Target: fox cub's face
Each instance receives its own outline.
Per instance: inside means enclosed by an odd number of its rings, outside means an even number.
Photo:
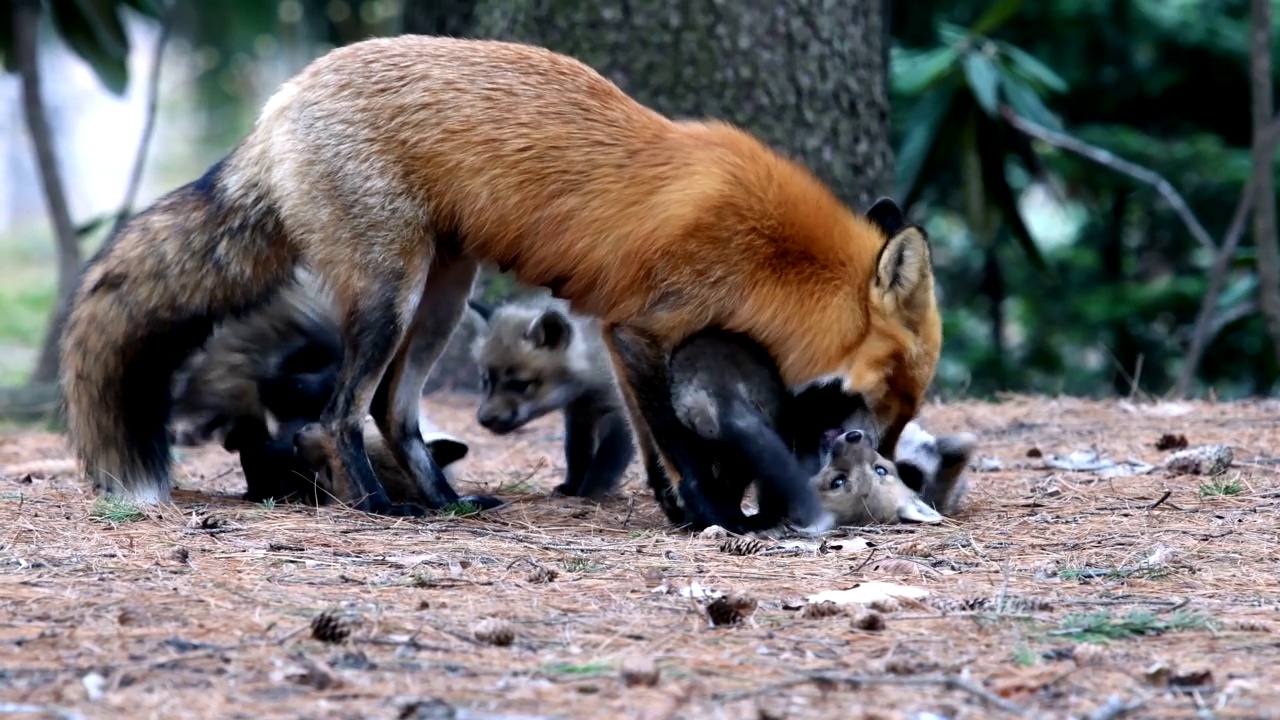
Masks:
[[[477,422],[495,434],[506,434],[549,412],[563,408],[583,392],[583,382],[570,355],[575,350],[576,330],[567,316],[556,309],[529,312],[517,308],[499,310],[490,319],[487,333],[477,344],[474,352],[480,369],[483,397],[477,412]]]
[[[825,440],[827,460],[819,472],[810,480],[826,509],[834,514],[841,525],[889,524],[903,522],[937,523],[942,519],[938,512],[928,505],[899,478],[895,465],[877,452],[869,436],[858,429],[846,432],[832,431]]]
[[[934,376],[940,353],[942,340],[941,322],[936,301],[928,240],[921,228],[906,224],[901,210],[893,201],[886,198],[876,202],[865,215],[888,237],[878,256],[868,295],[868,322],[866,336],[851,359],[844,390],[861,393],[871,408],[880,430],[879,452],[892,456],[902,430],[916,413]]]

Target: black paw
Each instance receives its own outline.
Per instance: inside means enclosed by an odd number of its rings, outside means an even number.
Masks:
[[[566,482],[558,485],[551,490],[551,495],[556,496],[556,495],[570,497],[577,496],[578,491],[577,487]]]
[[[504,501],[492,496],[484,495],[468,495],[459,497],[457,503],[468,503],[479,507],[481,511],[489,510],[505,504]]]

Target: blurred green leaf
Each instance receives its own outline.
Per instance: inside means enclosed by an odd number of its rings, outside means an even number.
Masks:
[[[892,91],[907,97],[913,97],[923,92],[945,75],[953,66],[960,52],[954,47],[945,46],[922,52],[905,51],[898,53],[892,65]]]
[[[117,215],[116,211],[98,215],[88,220],[76,227],[75,233],[78,237],[82,238],[94,232],[107,223],[114,220]]]
[[[73,0],[81,15],[87,22],[99,44],[107,54],[113,57],[127,58],[129,48],[128,37],[117,13],[117,0]]]
[[[895,197],[904,199],[910,195],[915,187],[921,169],[935,145],[943,119],[947,116],[956,93],[956,82],[949,82],[944,85],[937,87],[916,102],[905,124],[907,130],[897,154],[896,170],[897,184]]]
[[[997,46],[1011,61],[1011,69],[1030,81],[1039,84],[1048,90],[1059,93],[1067,92],[1068,88],[1066,81],[1046,65],[1030,54],[1008,43],[996,41]]]
[[[1003,221],[1001,232],[1005,229],[1012,234],[1035,269],[1042,272],[1047,270],[1048,266],[1020,214],[1016,196],[1009,182],[1005,167],[1005,159],[1009,154],[1005,146],[1005,130],[1002,125],[979,116],[976,136],[977,152],[981,167],[981,179],[986,200],[997,208]]]
[[[123,4],[147,16],[159,19],[164,13],[165,8],[161,0],[122,0]]]
[[[1000,78],[999,73],[993,60],[982,52],[970,51],[965,54],[963,64],[964,70],[968,85],[980,107],[992,118],[996,115],[999,94]]]
[[[986,35],[1001,26],[1021,9],[1023,0],[995,0],[987,10],[973,25],[969,31],[975,35]]]
[[[17,60],[14,50],[13,12],[9,11],[0,12],[0,58],[3,62],[4,71],[12,73],[17,71]]]
[[[115,95],[123,94],[127,84],[127,39],[122,46],[118,43],[103,44],[99,37],[111,35],[111,30],[94,28],[90,20],[83,12],[78,0],[50,0],[54,24],[62,38],[72,50],[89,64],[105,87]],[[119,21],[113,9],[110,14],[119,28]],[[102,0],[82,0],[88,2]]]
[[[1004,96],[1015,112],[1033,122],[1053,130],[1062,131],[1062,124],[1058,117],[1045,106],[1036,92],[1028,85],[1014,74],[1003,70],[1001,80],[1004,92]]]
[[[1257,288],[1257,275],[1249,274],[1230,283],[1221,293],[1218,300],[1218,311],[1227,311],[1240,304],[1252,300]]]

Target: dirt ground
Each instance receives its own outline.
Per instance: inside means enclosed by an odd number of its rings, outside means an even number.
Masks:
[[[844,529],[821,543],[764,541],[746,556],[721,550],[725,542],[674,531],[658,511],[635,463],[619,496],[602,504],[547,496],[563,472],[560,419],[546,418],[507,438],[490,436],[473,422],[474,398],[432,396],[423,405],[437,425],[471,442],[471,453],[455,467],[459,490],[495,492],[511,504],[478,516],[388,520],[339,509],[244,504],[237,460],[216,446],[183,451],[176,505],[143,516],[96,502],[69,466],[63,438],[48,433],[0,436],[0,715],[22,718],[723,718],[1280,717],[1280,636],[1276,635],[1280,402],[1160,404],[1019,398],[928,406],[922,422],[935,433],[970,430],[981,438],[968,507],[943,525]],[[1216,478],[1157,469],[1125,478],[1045,467],[1050,458],[1093,447],[1118,463],[1134,459],[1158,466],[1174,451],[1155,447],[1164,434],[1183,435],[1192,446],[1227,442],[1235,452],[1232,467]],[[804,599],[820,591],[875,588],[870,582],[894,583],[898,597],[812,609]],[[718,593],[749,599],[735,624],[712,626],[707,608]]]

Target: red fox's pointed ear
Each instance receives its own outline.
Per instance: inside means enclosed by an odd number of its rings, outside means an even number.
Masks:
[[[525,337],[537,348],[552,350],[561,349],[568,345],[572,332],[571,326],[567,318],[557,310],[547,310],[536,318],[525,333]]]
[[[881,250],[877,263],[877,269],[873,290],[884,305],[901,308],[908,308],[914,305],[916,300],[932,289],[932,269],[928,241],[922,230],[915,226],[908,226],[889,238]]]

